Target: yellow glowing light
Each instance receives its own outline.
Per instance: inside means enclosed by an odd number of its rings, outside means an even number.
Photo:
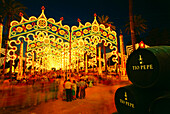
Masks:
[[[78,42],[80,46],[84,46],[84,41],[83,40],[79,40],[79,42]]]
[[[34,48],[35,46],[35,44],[32,44],[31,47]]]
[[[104,46],[108,46],[108,43],[104,43]]]
[[[51,45],[56,46],[56,44],[54,43]]]
[[[60,30],[59,32],[62,36],[63,34],[64,36],[65,32],[64,30]]]
[[[17,21],[12,21],[10,25],[13,26],[18,25],[20,23]]]
[[[92,28],[93,32],[98,32],[99,31],[99,27],[97,26],[93,26]]]
[[[45,19],[41,19],[37,21],[37,25],[41,28],[45,28],[47,25],[47,21]]]
[[[52,31],[56,31],[57,29],[57,27],[53,26],[52,29]]]
[[[81,36],[81,32],[79,31],[77,32],[76,33],[77,36]]]
[[[46,38],[45,37],[44,42],[45,44],[49,44],[50,42],[50,40]]]
[[[68,66],[77,60],[83,61],[83,56],[87,51],[87,55],[91,55],[92,57],[97,54],[96,53],[96,47],[94,47],[103,41],[105,41],[104,45],[106,46],[110,45],[110,49],[113,49],[117,46],[116,32],[111,30],[110,30],[109,26],[108,28],[100,24],[99,26],[95,15],[92,25],[90,22],[86,22],[84,26],[79,20],[79,25],[78,27],[74,26],[72,27],[70,32],[70,27],[67,25],[62,25],[62,23],[63,17],[62,19],[61,17],[59,22],[54,22],[56,21],[52,18],[47,19],[44,13],[44,9],[43,7],[41,15],[37,18],[33,16],[31,16],[27,21],[22,15],[22,18],[20,22],[16,21],[12,21],[10,31],[9,38],[13,40],[14,39],[11,38],[19,37],[16,39],[14,43],[18,45],[20,45],[22,40],[21,38],[23,38],[28,44],[28,53],[32,51],[35,51],[37,56],[36,61],[37,61],[41,58],[39,57],[44,57],[43,62],[42,68],[46,68],[50,69],[51,66],[58,68],[59,63],[62,68],[65,67],[64,69],[69,68]],[[32,54],[28,54],[27,59],[28,65],[34,64],[32,60]],[[116,57],[114,58],[115,62],[117,60],[117,54],[115,50],[114,49],[115,52]],[[14,55],[17,49],[17,47],[13,51]],[[60,53],[64,52],[65,57]],[[14,56],[12,55],[9,57],[16,58],[11,56]],[[36,66],[40,67],[38,64]],[[62,60],[61,62],[60,64],[60,60]],[[81,65],[82,63],[78,64]],[[11,47],[14,48],[14,46]],[[72,34],[69,33],[71,32]],[[39,49],[42,48],[41,50]]]
[[[21,27],[17,27],[16,31],[17,29],[17,32],[21,33],[23,30],[23,28]]]
[[[107,33],[105,32],[103,32],[103,36],[107,36]]]
[[[113,39],[113,36],[111,35],[108,36],[110,37],[108,38]]]
[[[30,30],[32,29],[32,25],[31,24],[27,24],[26,27],[29,31]]]
[[[40,46],[42,44],[39,42],[37,42],[37,46]]]
[[[86,29],[84,29],[83,32],[84,34],[88,34],[88,30]]]
[[[74,48],[78,45],[74,42],[72,44],[73,49]]]

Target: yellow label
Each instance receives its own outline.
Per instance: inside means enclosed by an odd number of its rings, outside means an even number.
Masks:
[[[151,64],[149,65],[140,65],[132,66],[132,69],[135,70],[152,70],[153,69],[153,65]]]
[[[134,103],[133,103],[120,99],[120,103],[121,103],[129,107],[134,108],[135,108]]]

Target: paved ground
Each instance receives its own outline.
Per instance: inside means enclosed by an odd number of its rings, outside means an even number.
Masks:
[[[122,83],[124,84],[116,84],[113,86],[109,86],[100,84],[91,88],[87,88],[86,91],[86,98],[84,99],[78,99],[71,102],[62,101],[61,97],[57,100],[53,101],[52,100],[47,102],[47,103],[44,102],[36,106],[30,108],[20,109],[17,108],[1,110],[0,114],[111,114],[117,111],[114,103],[114,94],[117,88],[121,87],[122,86],[127,85],[127,82],[126,84]]]

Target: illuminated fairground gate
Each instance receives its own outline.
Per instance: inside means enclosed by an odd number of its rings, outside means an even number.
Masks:
[[[14,65],[17,58],[19,59],[18,73],[21,77],[23,73],[23,66],[27,69],[31,66],[32,68],[32,73],[35,70],[40,72],[40,71],[44,72],[46,70],[51,70],[51,68],[66,70],[77,70],[79,73],[79,67],[83,66],[86,73],[88,72],[88,66],[97,66],[97,60],[99,60],[99,73],[102,73],[102,69],[101,62],[105,62],[101,58],[101,46],[96,46],[102,42],[104,46],[108,46],[112,51],[109,56],[115,55],[114,56],[111,61],[118,63],[117,43],[117,39],[116,32],[110,29],[110,27],[106,28],[103,24],[99,24],[96,19],[96,14],[94,15],[94,19],[93,23],[87,22],[84,26],[78,18],[79,26],[73,26],[70,33],[70,27],[67,25],[62,25],[63,18],[60,18],[60,22],[57,22],[52,18],[47,19],[44,13],[45,8],[43,6],[41,15],[37,18],[32,15],[28,20],[24,18],[22,14],[20,14],[21,18],[20,22],[16,21],[12,21],[10,30],[9,39],[10,39],[9,46],[10,48],[8,52],[9,56],[8,61],[12,60]],[[97,48],[99,48],[99,57],[97,57]],[[19,50],[20,52],[19,56],[17,56],[16,51]],[[23,49],[25,49],[25,58],[23,58],[23,53],[24,53]],[[26,61],[24,66],[23,64],[23,60]],[[90,55],[91,59],[87,59]],[[105,59],[107,58],[109,57],[105,57]],[[25,48],[22,47],[27,47]]]
[[[12,48],[8,51],[9,57],[8,61],[11,60],[13,61],[13,64],[15,64],[14,60],[18,58],[19,58],[18,75],[19,73],[22,77],[23,61],[23,45],[25,41],[26,43],[26,53],[25,58],[26,64],[24,69],[29,68],[29,66],[32,66],[32,71],[36,70],[51,69],[51,68],[59,65],[61,69],[62,67],[64,67],[59,64],[60,63],[64,61],[62,54],[63,53],[65,54],[64,55],[69,52],[70,31],[70,27],[67,25],[62,25],[62,23],[63,17],[62,19],[61,17],[59,22],[55,22],[55,20],[51,18],[47,19],[44,13],[44,7],[42,7],[42,11],[41,15],[37,18],[33,16],[29,18],[29,20],[25,19],[22,14],[20,14],[21,18],[20,22],[16,21],[12,21],[11,24],[10,32],[9,37],[10,38],[9,47]],[[20,45],[20,53],[18,57],[15,53],[17,50],[18,45]],[[16,45],[11,45],[14,44]],[[49,65],[50,62],[50,67]]]
[[[118,63],[117,46],[117,41],[116,32],[110,29],[110,27],[106,28],[105,27],[103,24],[99,24],[96,19],[97,14],[94,14],[94,20],[92,23],[88,22],[85,23],[85,25],[82,24],[80,19],[78,19],[79,24],[78,28],[77,26],[73,26],[71,29],[71,46],[73,51],[71,51],[72,57],[76,59],[72,59],[71,62],[74,63],[77,61],[80,61],[80,65],[81,66],[85,65],[84,66],[85,73],[88,73],[88,67],[92,66],[94,69],[94,66],[97,66],[97,61],[99,61],[98,72],[100,74],[102,74],[102,66],[101,62],[103,62],[106,66],[107,64],[106,59],[108,59],[109,58],[105,56],[103,60],[101,57],[101,45],[97,46],[98,44],[102,44],[103,42],[103,46],[107,47],[107,46],[113,51],[107,56],[111,56],[114,55],[112,59],[113,62]],[[90,58],[93,58],[88,60],[86,59],[90,56]],[[98,51],[98,55],[100,56],[97,56],[97,49]],[[82,62],[81,61],[84,61],[84,63]],[[79,65],[76,66],[79,67]],[[77,69],[78,71],[78,68]]]

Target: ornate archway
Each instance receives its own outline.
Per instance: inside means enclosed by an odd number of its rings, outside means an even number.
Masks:
[[[11,24],[9,36],[10,41],[9,43],[9,47],[12,48],[8,50],[9,57],[7,61],[12,60],[14,65],[14,60],[18,58],[20,59],[19,66],[19,71],[22,71],[22,66],[23,46],[23,42],[26,42],[26,53],[27,51],[26,58],[26,63],[27,69],[31,64],[34,68],[34,62],[35,57],[37,62],[43,61],[44,65],[38,65],[37,63],[36,67],[40,67],[41,66],[41,68],[47,67],[48,66],[44,66],[48,61],[48,56],[53,57],[53,62],[57,55],[61,55],[64,49],[67,50],[69,49],[70,33],[70,27],[67,25],[62,25],[63,17],[61,17],[59,22],[54,22],[56,21],[52,18],[47,19],[44,13],[45,8],[43,6],[41,15],[37,18],[33,16],[31,16],[28,20],[23,17],[22,13],[20,14],[21,18],[21,22],[16,21],[12,21]],[[18,45],[20,45],[20,54],[18,57],[15,53],[18,49]],[[56,52],[57,49],[57,54]]]
[[[86,21],[85,25],[82,24],[80,19],[78,18],[79,26],[72,26],[71,28],[67,25],[62,25],[63,17],[61,17],[59,22],[57,22],[52,18],[47,19],[44,13],[45,8],[43,6],[41,15],[37,19],[35,16],[31,16],[28,20],[24,18],[22,13],[20,14],[21,18],[20,22],[16,21],[12,21],[11,24],[9,36],[10,41],[9,46],[10,48],[8,52],[9,56],[8,61],[11,60],[13,61],[13,64],[15,64],[14,60],[18,58],[20,59],[19,66],[19,71],[22,71],[23,67],[22,63],[23,59],[23,45],[26,45],[26,54],[25,58],[26,62],[26,67],[32,66],[32,70],[36,66],[36,70],[41,70],[45,68],[50,69],[54,67],[57,68],[61,68],[65,70],[70,69],[76,67],[75,62],[84,60],[85,54],[90,56],[94,59],[87,63],[95,65],[97,60],[96,51],[97,45],[104,42],[104,46],[108,46],[112,51],[112,55],[114,55],[113,60],[114,62],[118,62],[117,45],[117,37],[116,32],[110,29],[110,27],[106,28],[103,24],[99,24],[96,19],[96,13],[94,16],[94,21],[91,23]],[[20,50],[20,55],[18,56],[15,54],[17,50]]]
[[[86,53],[87,55],[92,57],[92,59],[86,63],[86,65],[84,64],[86,66],[86,70],[87,70],[87,66],[92,65],[97,65],[97,45],[103,43],[105,47],[106,46],[110,46],[108,47],[112,50],[112,54],[109,56],[114,55],[114,56],[112,59],[112,61],[118,63],[118,57],[117,40],[117,36],[116,32],[110,29],[110,27],[106,28],[103,24],[99,24],[97,21],[96,16],[98,15],[94,14],[94,20],[92,23],[88,22],[85,23],[85,25],[82,24],[80,19],[78,19],[79,24],[78,28],[77,26],[73,26],[71,29],[71,44],[72,50],[75,50],[72,53],[73,56],[75,56],[75,59],[79,61],[82,61],[83,58],[81,57],[85,56],[84,53]],[[75,62],[74,58],[72,61],[73,62]],[[100,60],[102,58],[99,58],[99,62]],[[98,63],[101,64],[101,62]],[[90,65],[87,65],[88,63]],[[100,69],[99,69],[100,71],[102,70]],[[79,58],[80,57],[82,58]]]

